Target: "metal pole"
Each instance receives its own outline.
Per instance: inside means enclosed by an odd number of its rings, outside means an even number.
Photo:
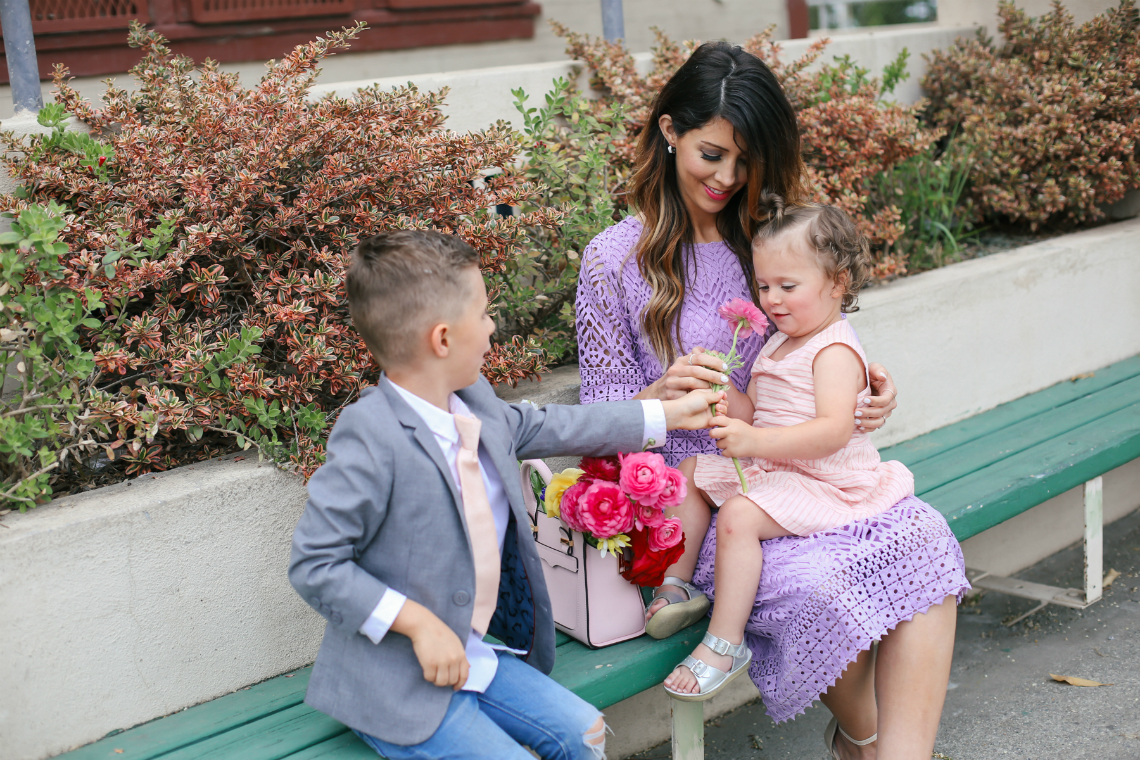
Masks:
[[[601,0],[603,35],[607,41],[613,41],[624,38],[624,24],[622,0]]]
[[[0,23],[3,27],[3,40],[14,107],[16,112],[23,110],[39,111],[43,105],[38,67],[28,0],[0,0]]]

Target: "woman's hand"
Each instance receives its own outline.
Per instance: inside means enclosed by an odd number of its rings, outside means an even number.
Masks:
[[[881,428],[897,406],[897,391],[893,379],[885,368],[881,364],[871,363],[868,368],[873,395],[857,402],[857,407],[855,411],[856,425],[857,429],[864,432],[872,431]]]
[[[725,456],[740,458],[751,457],[755,455],[754,449],[757,435],[759,431],[746,421],[719,415],[712,420],[712,427],[709,434],[716,442],[717,446]]]
[[[677,358],[663,376],[633,398],[644,400],[656,398],[665,401],[679,399],[692,390],[709,390],[712,384],[729,384],[729,378],[724,372],[725,364],[721,359],[704,352],[703,348],[697,346],[691,353]]]

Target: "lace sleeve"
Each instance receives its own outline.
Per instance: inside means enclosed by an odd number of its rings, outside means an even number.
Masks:
[[[606,261],[596,238],[584,253],[579,278],[576,302],[576,321],[581,379],[580,400],[582,404],[600,401],[630,399],[647,385],[634,348],[632,326],[619,281],[620,273],[612,263]]]

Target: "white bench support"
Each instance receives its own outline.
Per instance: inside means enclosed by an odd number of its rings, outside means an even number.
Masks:
[[[1083,609],[1101,599],[1103,590],[1103,478],[1099,476],[1084,483],[1084,533],[1085,591],[1073,588],[1066,589],[1002,576],[992,575],[988,572],[967,568],[967,577],[975,587],[1039,601],[1037,606],[1006,624],[1011,626],[1051,603],[1077,609]]]
[[[1102,477],[1098,476],[1084,484],[1084,514],[1085,518],[1084,541],[1085,565],[1085,597],[1086,605],[1101,599],[1103,591],[1103,498]]]
[[[672,760],[704,760],[704,701],[686,701],[671,699],[672,751]]]

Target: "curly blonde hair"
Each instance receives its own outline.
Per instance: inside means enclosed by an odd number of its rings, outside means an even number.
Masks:
[[[819,262],[827,276],[834,282],[843,286],[844,292],[841,307],[842,313],[852,313],[860,310],[857,304],[859,291],[869,282],[871,265],[868,241],[857,229],[850,217],[839,208],[829,205],[801,205],[785,206],[783,198],[767,192],[761,199],[768,209],[768,221],[759,228],[752,241],[753,250],[787,233],[802,230],[818,257]]]

